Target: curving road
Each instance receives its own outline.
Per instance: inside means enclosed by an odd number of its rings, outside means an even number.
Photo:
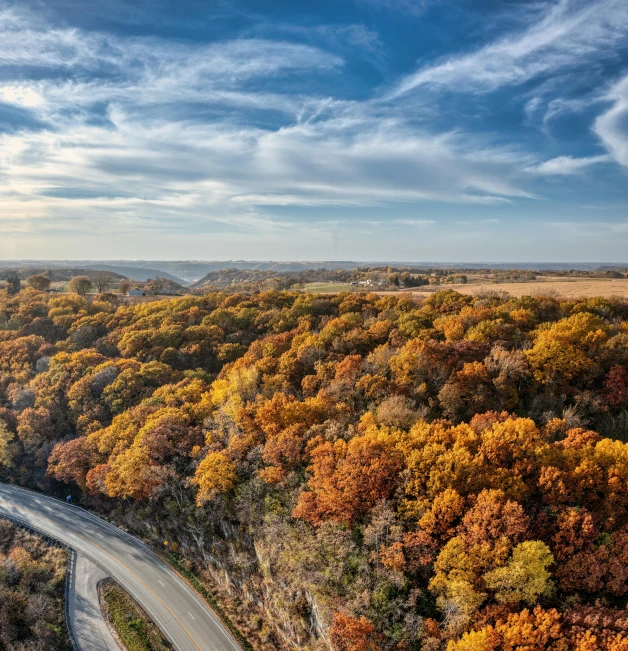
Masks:
[[[190,587],[140,541],[105,521],[81,509],[37,493],[0,483],[0,513],[18,518],[67,545],[94,563],[126,589],[147,612],[178,651],[240,651],[240,647],[211,610]]]

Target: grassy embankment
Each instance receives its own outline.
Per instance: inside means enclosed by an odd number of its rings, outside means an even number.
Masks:
[[[117,633],[119,638],[128,651],[170,651],[172,648],[158,628],[138,604],[118,585],[114,583],[106,583],[100,587],[101,602],[104,614]]]

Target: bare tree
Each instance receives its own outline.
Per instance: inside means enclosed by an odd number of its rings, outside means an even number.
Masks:
[[[92,282],[89,277],[85,276],[76,276],[71,279],[68,286],[71,291],[81,296],[85,296],[89,291],[92,287]]]
[[[37,274],[27,278],[26,281],[27,284],[34,289],[40,291],[46,291],[49,287],[52,281],[47,277],[41,274]]]
[[[162,277],[158,277],[154,279],[150,279],[147,281],[150,287],[151,292],[156,295],[160,294],[167,286],[167,280]]]
[[[106,271],[99,270],[94,272],[90,275],[91,280],[93,284],[97,289],[99,293],[105,292],[108,287],[114,282],[115,278],[111,273]]]
[[[131,284],[129,280],[126,279],[121,281],[118,285],[118,289],[119,293],[124,295],[128,293],[129,289],[131,288]]]

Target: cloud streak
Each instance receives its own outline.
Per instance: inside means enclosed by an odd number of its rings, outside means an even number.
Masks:
[[[628,167],[628,74],[613,87],[606,97],[612,104],[611,108],[599,116],[595,123],[595,131],[613,158],[621,165]]]
[[[612,157],[607,155],[602,155],[583,158],[576,158],[568,156],[562,156],[554,158],[534,166],[523,169],[529,173],[542,176],[566,176],[582,174],[593,166],[606,163],[612,162]]]
[[[424,87],[481,93],[493,91],[503,86],[519,85],[538,76],[585,63],[615,56],[614,49],[620,42],[625,41],[628,24],[628,4],[623,0],[560,0],[550,5],[537,22],[518,33],[506,36],[469,54],[447,58],[437,64],[424,67],[403,79],[390,93],[389,98],[397,98]]]

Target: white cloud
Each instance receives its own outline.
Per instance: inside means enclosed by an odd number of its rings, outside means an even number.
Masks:
[[[135,38],[64,28],[53,28],[37,22],[32,15],[24,16],[6,10],[0,12],[0,66],[15,76],[14,81],[0,88],[0,99],[17,106],[37,109],[38,115],[59,120],[65,113],[91,109],[96,104],[122,102],[127,108],[170,105],[172,112],[193,103],[258,108],[294,113],[300,104],[298,94],[293,97],[272,92],[246,89],[247,83],[288,75],[297,76],[332,71],[344,65],[341,58],[313,46],[256,38],[231,40],[200,45],[153,38]],[[38,81],[29,81],[33,69],[38,71]],[[169,117],[162,111],[164,119]]]
[[[185,73],[187,79],[219,79],[231,83],[252,77],[277,74],[285,71],[318,68],[332,68],[342,64],[342,60],[313,46],[255,38],[220,41],[208,44],[196,44],[146,37],[123,37],[110,34],[66,28],[54,28],[44,24],[38,24],[32,15],[22,16],[10,10],[0,11],[0,65],[19,67],[37,66],[72,71],[87,71],[104,73],[104,78],[113,78],[116,73],[131,79],[146,79],[152,76],[168,77],[174,71]]]
[[[8,84],[0,86],[0,101],[4,103],[26,108],[31,109],[41,106],[44,102],[42,96],[32,87],[22,84]]]
[[[274,131],[244,128],[228,124],[203,124],[156,121],[147,124],[117,107],[109,114],[112,126],[75,125],[61,133],[46,132],[1,136],[0,149],[7,157],[0,169],[0,221],[19,218],[27,224],[54,220],[57,228],[76,219],[88,223],[100,216],[97,228],[171,228],[204,230],[216,223],[267,230],[270,219],[260,217],[258,206],[365,206],[422,201],[490,205],[529,195],[508,178],[514,175],[504,168],[504,160],[512,160],[513,153],[483,148],[475,155],[459,135],[437,136],[410,131],[402,122],[373,123],[365,116],[362,122],[353,119],[350,130],[342,119],[295,125]]]
[[[401,81],[391,92],[390,97],[399,97],[421,87],[448,88],[456,91],[483,92],[494,90],[503,86],[521,84],[539,75],[576,65],[590,65],[595,59],[615,56],[614,48],[621,42],[625,42],[628,28],[628,3],[624,0],[559,0],[551,5],[536,23],[516,34],[511,34],[472,53],[446,59],[437,64],[424,67]]]
[[[595,123],[594,129],[604,145],[615,160],[622,165],[628,167],[628,74],[612,88],[607,97],[612,103],[612,107],[598,117]]]
[[[269,229],[273,221],[266,211],[275,207],[373,206],[394,203],[428,201],[478,205],[500,204],[532,195],[514,181],[516,168],[532,162],[526,154],[459,133],[435,133],[412,126],[401,115],[391,119],[378,103],[350,101],[307,93],[282,92],[260,82],[291,74],[296,77],[333,72],[343,64],[339,58],[314,47],[254,38],[202,46],[82,32],[77,29],[50,29],[4,11],[0,16],[0,65],[16,77],[0,87],[0,99],[30,111],[51,128],[0,135],[0,222],[6,229],[65,228],[124,230],[160,228],[199,231],[221,224],[232,228]],[[254,127],[254,110],[283,111],[283,127]],[[49,66],[50,74],[30,81],[28,66]]]
[[[580,158],[576,158],[568,156],[562,156],[551,159],[534,166],[524,168],[524,171],[533,174],[543,176],[565,176],[582,174],[592,166],[605,163],[611,162],[612,158],[607,155],[596,156]]]

